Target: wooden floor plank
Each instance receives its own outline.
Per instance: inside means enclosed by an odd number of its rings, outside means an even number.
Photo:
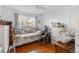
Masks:
[[[52,52],[50,53],[55,52],[55,46],[50,44],[44,44],[39,42],[35,42],[33,43],[26,44],[18,47],[16,47],[16,52],[19,53],[24,53],[33,51],[38,52],[45,52],[43,53],[47,52],[45,53],[50,52]]]
[[[69,47],[73,47],[71,48],[74,49],[74,45],[69,43],[69,46],[64,46],[65,45],[61,44],[63,46],[58,45],[55,45],[46,43],[42,43],[38,41],[34,42],[26,44],[25,44],[21,46],[16,47],[16,53],[70,53],[71,49],[69,49]],[[63,47],[65,48],[62,48]]]

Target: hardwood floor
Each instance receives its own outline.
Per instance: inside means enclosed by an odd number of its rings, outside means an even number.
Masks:
[[[54,52],[55,54],[55,50],[56,50],[54,45],[41,43],[42,42],[32,42],[34,43],[30,43],[17,47],[16,48],[16,52],[19,53],[28,53],[26,52],[33,53],[31,52],[35,53],[33,52],[38,53],[43,53],[41,52],[46,53],[50,53],[48,52],[53,53]]]
[[[58,43],[60,44],[54,44],[56,45],[46,43],[42,43],[37,41],[35,42],[30,43],[20,46],[16,47],[16,53],[74,53],[70,51],[72,51],[72,49],[74,49],[74,45],[69,43],[70,46],[65,46],[67,45],[63,46],[65,45]],[[72,48],[70,48],[71,46]]]

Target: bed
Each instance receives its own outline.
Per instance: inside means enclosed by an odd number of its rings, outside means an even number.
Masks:
[[[32,42],[40,39],[40,37],[41,31],[38,31],[29,33],[20,34],[16,34],[15,37],[15,46],[19,46],[24,44]]]

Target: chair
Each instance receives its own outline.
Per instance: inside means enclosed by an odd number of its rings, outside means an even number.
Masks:
[[[45,25],[44,28],[44,30],[41,35],[41,38],[44,44],[46,42],[49,31],[49,29],[47,25]]]
[[[42,42],[45,43],[47,38],[47,33],[43,33],[41,36]]]

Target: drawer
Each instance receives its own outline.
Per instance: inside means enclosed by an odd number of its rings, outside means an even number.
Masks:
[[[75,44],[79,44],[79,39],[75,39]]]
[[[75,39],[79,39],[79,37],[75,37]]]
[[[75,52],[78,53],[79,53],[79,45],[76,45],[75,48]]]

